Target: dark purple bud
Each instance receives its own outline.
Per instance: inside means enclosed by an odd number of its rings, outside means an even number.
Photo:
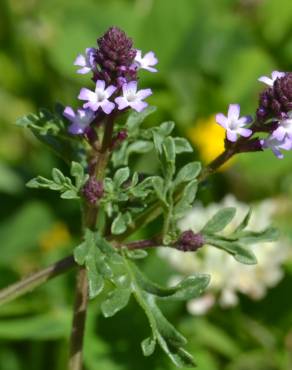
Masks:
[[[136,55],[136,51],[133,47],[133,42],[123,31],[116,27],[110,27],[102,37],[97,40],[98,46],[99,47],[96,53],[96,62],[99,67],[99,73],[94,74],[94,80],[103,79],[109,84],[120,86],[121,84],[117,79],[122,76],[126,82],[137,79],[136,71],[129,71],[129,67],[133,64]]]
[[[271,118],[277,118],[281,119],[286,116],[288,112],[292,109],[292,73],[288,72],[282,77],[278,77],[275,81],[272,87],[266,88],[260,95],[259,102],[259,106],[257,110],[257,117],[260,122],[264,121]]]
[[[184,252],[192,251],[196,251],[204,245],[204,240],[203,235],[199,233],[195,233],[191,230],[187,230],[182,233],[176,243],[176,248]]]
[[[95,205],[98,200],[103,197],[103,185],[102,181],[97,180],[93,177],[90,177],[89,179],[84,186],[82,190],[82,192],[87,201],[92,205]]]
[[[128,134],[126,130],[122,130],[118,132],[113,139],[112,146],[112,148],[116,148],[120,143],[127,139],[128,135]]]

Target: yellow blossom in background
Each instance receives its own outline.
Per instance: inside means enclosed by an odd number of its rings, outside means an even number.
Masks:
[[[45,251],[49,251],[64,246],[70,242],[71,238],[69,231],[67,227],[64,223],[58,222],[57,222],[48,230],[41,235],[39,240],[39,244],[42,250]]]
[[[206,164],[210,162],[216,158],[220,154],[224,151],[224,147],[225,131],[221,126],[216,124],[215,115],[204,119],[200,119],[197,121],[195,126],[190,128],[187,133],[188,137],[192,143],[198,150],[200,154],[202,161]],[[229,167],[233,163],[234,159],[228,161],[225,165],[218,170],[224,170]]]

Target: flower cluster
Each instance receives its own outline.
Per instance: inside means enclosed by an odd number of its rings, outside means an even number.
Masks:
[[[241,143],[246,147],[241,151],[262,150],[269,147],[278,158],[283,158],[282,150],[292,150],[292,73],[273,71],[271,77],[263,76],[257,79],[268,86],[260,95],[259,102],[259,106],[257,110],[255,120],[250,116],[246,116],[240,117],[240,105],[230,103],[227,116],[219,112],[216,116],[216,122],[226,130],[227,145],[231,144],[236,142],[240,136],[247,139]],[[267,138],[263,139],[258,138],[248,141],[255,132],[264,132],[269,134]],[[248,143],[252,145],[245,145]]]
[[[95,84],[93,91],[87,88],[81,88],[78,98],[84,102],[83,109],[78,109],[76,113],[71,107],[66,107],[64,111],[64,116],[72,123],[68,129],[70,134],[77,135],[85,134],[90,130],[90,126],[94,121],[98,122],[115,111],[122,111],[131,108],[138,112],[144,110],[148,104],[143,100],[152,94],[151,88],[138,90],[137,71],[143,69],[152,72],[158,72],[154,66],[159,62],[152,50],[143,56],[141,50],[134,49],[132,41],[125,33],[116,27],[111,27],[102,37],[97,40],[98,48],[86,48],[85,55],[79,54],[74,63],[79,68],[76,73],[83,74],[92,73],[92,79]]]
[[[264,297],[268,288],[276,285],[283,276],[282,263],[290,256],[290,248],[284,239],[274,242],[261,242],[250,246],[258,258],[258,264],[253,266],[240,264],[231,256],[214,247],[205,247],[194,253],[182,253],[176,249],[166,250],[162,248],[159,252],[160,256],[168,261],[178,273],[171,280],[172,282],[179,281],[183,276],[197,272],[204,273],[212,271],[212,278],[208,289],[204,295],[188,302],[187,307],[191,314],[203,314],[217,302],[223,307],[235,306],[239,301],[238,293],[246,295],[253,299],[260,299]],[[236,215],[231,222],[222,232],[222,236],[227,235],[238,226],[248,211],[248,206],[229,195],[220,204],[214,203],[207,207],[197,204],[179,223],[180,229],[188,234],[190,229],[196,234],[215,213],[223,207],[236,207]],[[248,229],[254,231],[263,229],[269,225],[278,210],[280,205],[278,200],[268,199],[254,206]]]

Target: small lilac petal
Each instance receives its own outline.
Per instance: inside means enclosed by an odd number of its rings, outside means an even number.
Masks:
[[[136,49],[136,53],[135,60],[141,60],[142,58],[142,51],[138,49]]]
[[[106,100],[100,104],[101,109],[105,112],[103,113],[109,114],[114,110],[115,106],[115,104],[114,103],[107,100]]]
[[[228,130],[227,130],[226,134],[229,141],[234,142],[237,140],[237,134],[235,132]]]
[[[290,139],[286,138],[284,142],[280,145],[280,148],[286,150],[291,150],[292,148],[292,141]]]
[[[237,132],[242,136],[244,137],[248,137],[252,134],[252,130],[245,128],[238,128]]]
[[[79,96],[78,94],[78,99],[83,100],[85,100],[94,101],[96,96],[95,93],[90,90],[86,88],[82,88],[80,91]]]
[[[237,120],[239,118],[240,112],[240,105],[238,104],[231,104],[229,105],[228,114],[228,119],[233,119]]]
[[[114,85],[111,85],[109,86],[105,89],[105,92],[107,96],[108,99],[117,89]]]
[[[75,123],[71,124],[68,128],[68,132],[73,135],[78,135],[83,134],[85,130],[87,127],[88,126],[83,126],[77,123]]]
[[[265,76],[261,76],[263,77],[258,78],[258,81],[262,82],[271,87],[273,86],[273,80],[270,78]]]
[[[146,102],[140,101],[136,101],[138,102],[133,102],[129,104],[132,108],[138,112],[140,112],[144,110],[148,105]]]
[[[75,60],[74,63],[75,66],[79,66],[83,67],[86,66],[86,60],[84,56],[85,55],[79,54]]]
[[[117,97],[115,100],[116,104],[118,104],[118,109],[121,110],[129,106],[129,102],[123,97]]]
[[[104,91],[105,87],[105,81],[103,80],[97,80],[96,82],[96,86],[95,91],[98,92],[96,91],[100,90]]]
[[[273,131],[272,136],[278,140],[281,141],[284,139],[286,133],[285,129],[281,126],[278,127],[278,128]]]
[[[74,119],[76,115],[72,108],[69,106],[65,107],[65,108],[63,112],[63,114],[67,119],[71,120]]]
[[[130,81],[130,82],[124,85],[123,86],[123,91],[124,95],[129,95],[127,94],[132,93],[136,94],[137,90],[137,81]]]
[[[143,99],[147,98],[148,96],[152,95],[152,91],[149,87],[148,89],[143,89],[138,91],[136,95],[137,95],[138,99],[142,100]]]
[[[228,127],[227,126],[227,120],[228,120],[226,116],[225,118],[225,115],[221,113],[217,113],[219,114],[216,114],[216,121],[218,124],[224,128]]]
[[[154,52],[153,51],[149,51],[151,52],[146,53],[144,57],[144,60],[147,61],[148,64],[152,66],[157,64],[158,63],[158,59],[156,57]]]
[[[282,159],[284,158],[284,156],[279,149],[278,149],[274,147],[271,148],[271,149],[274,154],[277,158]]]
[[[91,70],[91,68],[87,67],[83,67],[79,69],[78,68],[77,73],[82,74],[86,74],[90,72]]]
[[[285,72],[273,71],[271,75],[274,82],[277,78],[285,77],[283,76],[285,76]]]

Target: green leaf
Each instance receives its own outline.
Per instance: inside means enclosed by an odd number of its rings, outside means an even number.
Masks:
[[[152,354],[155,348],[156,343],[158,343],[167,355],[168,355],[175,365],[182,367],[183,366],[195,366],[191,355],[182,348],[186,343],[186,339],[171,325],[163,315],[157,305],[155,296],[146,291],[141,283],[145,279],[141,277],[141,273],[131,262],[124,258],[126,267],[131,281],[130,287],[134,296],[148,318],[152,333],[151,337],[144,340],[141,344],[143,352],[146,356]]]
[[[185,187],[182,194],[181,198],[176,204],[174,208],[173,214],[175,219],[179,219],[185,215],[191,208],[193,203],[196,196],[198,184],[197,185],[197,180],[193,180],[187,185]]]
[[[148,254],[146,250],[141,249],[131,250],[126,248],[125,251],[127,257],[134,260],[138,259],[142,259],[148,256]]]
[[[156,194],[159,200],[161,200],[166,206],[167,204],[167,203],[165,195],[165,186],[163,178],[158,176],[154,176],[150,179],[152,179],[152,184]]]
[[[63,184],[65,180],[65,176],[63,174],[59,169],[55,168],[53,168],[52,173],[52,177],[55,183],[61,185]]]
[[[153,106],[149,106],[141,112],[140,113],[133,111],[131,113],[128,118],[126,122],[126,126],[129,132],[129,134],[131,134],[133,130],[138,128],[145,119],[146,117],[155,112],[157,108]]]
[[[188,182],[193,180],[196,179],[199,174],[201,170],[201,166],[200,162],[190,162],[180,169],[176,177],[174,184],[175,187],[179,185],[184,182]]]
[[[123,167],[125,168],[118,169],[115,174],[113,178],[113,181],[116,187],[120,187],[127,179],[128,181],[128,179],[130,175],[130,171],[129,167]]]
[[[160,126],[154,128],[151,130],[155,130],[156,129],[160,136],[166,137],[170,135],[173,130],[175,126],[175,123],[172,121],[168,121],[161,123]]]
[[[213,234],[218,232],[222,230],[231,222],[235,215],[236,211],[236,209],[232,207],[228,207],[220,210],[209,220],[202,230],[202,232],[209,234]]]
[[[238,236],[239,239],[242,244],[254,244],[264,242],[271,242],[276,241],[279,237],[279,232],[276,228],[272,227],[270,227],[260,232],[246,231],[241,232]]]
[[[247,227],[251,217],[252,211],[251,213],[251,209],[250,208],[246,215],[243,219],[242,221],[235,230],[234,232],[235,234],[240,232]]]
[[[149,337],[145,339],[141,342],[141,345],[144,356],[149,356],[153,354],[155,350],[156,345],[156,341],[153,337]]]
[[[124,215],[121,213],[119,213],[113,221],[111,226],[111,230],[112,234],[117,235],[121,234],[126,231],[127,227],[127,224]]]
[[[193,148],[187,139],[179,137],[176,137],[175,139],[174,137],[175,149],[176,154],[178,154],[186,152],[193,152]]]
[[[175,144],[174,140],[172,137],[168,137],[163,141],[162,146],[162,152],[163,154],[161,159],[162,161],[162,169],[165,175],[166,179],[166,184],[171,181],[172,178],[175,172],[175,161],[176,157]]]
[[[244,264],[252,265],[257,263],[257,260],[253,252],[247,249],[240,244],[236,242],[233,241],[223,240],[214,236],[210,237],[205,237],[205,240],[206,244],[209,244],[224,250],[230,254],[233,255],[236,260]]]
[[[128,286],[128,288],[119,288],[114,290],[109,293],[107,298],[101,305],[101,310],[105,318],[106,317],[110,317],[114,316],[117,312],[124,308],[128,303],[131,295],[131,290]]]
[[[72,161],[70,173],[75,179],[75,184],[77,189],[80,190],[83,185],[84,185],[88,178],[88,176],[85,176],[83,167],[80,163]]]
[[[70,189],[72,190],[67,190],[63,193],[61,194],[61,198],[64,199],[79,199],[79,197],[75,189]]]

